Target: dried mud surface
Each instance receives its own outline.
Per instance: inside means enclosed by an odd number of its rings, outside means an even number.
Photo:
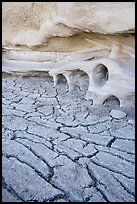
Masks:
[[[86,101],[85,96],[88,85],[88,79],[86,75],[77,76],[77,81],[74,89],[70,93],[65,78],[61,77],[60,82],[55,88],[53,85],[53,79],[49,77],[22,77],[3,75],[2,82],[2,164],[2,181],[3,187],[2,198],[2,202],[76,202],[135,202],[135,113],[134,107],[129,106],[123,109],[128,115],[122,119],[115,119],[110,116],[111,109],[121,109],[117,100],[113,98],[108,99],[103,105],[99,106],[92,105],[92,101]]]

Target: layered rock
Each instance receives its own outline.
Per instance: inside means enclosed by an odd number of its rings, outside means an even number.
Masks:
[[[74,70],[81,70],[89,76],[89,87],[87,91],[87,99],[91,98],[96,103],[102,103],[108,97],[112,95],[116,97],[120,100],[121,105],[124,105],[125,99],[130,99],[134,94],[135,79],[134,70],[135,47],[134,43],[135,39],[134,35],[135,25],[135,2],[10,2],[3,2],[2,13],[2,43],[5,50],[3,53],[3,71],[10,72],[20,72],[25,73],[29,71],[46,71],[53,77],[55,86],[58,82],[58,75],[63,74],[68,81],[70,90],[73,88],[74,78]]]

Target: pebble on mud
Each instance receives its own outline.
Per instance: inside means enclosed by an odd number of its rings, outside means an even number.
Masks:
[[[128,115],[124,112],[120,110],[114,109],[110,111],[110,115],[114,118],[117,119],[121,119],[127,116]]]
[[[134,125],[135,125],[135,121],[131,119],[129,119],[128,122],[129,124]]]

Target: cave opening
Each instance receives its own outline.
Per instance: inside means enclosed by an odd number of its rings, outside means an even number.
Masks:
[[[109,74],[108,68],[104,65],[102,64],[100,64],[96,66],[93,70],[93,80],[96,85],[101,87],[105,85],[105,84],[108,80]]]

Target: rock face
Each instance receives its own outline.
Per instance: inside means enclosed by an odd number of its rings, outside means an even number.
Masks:
[[[3,71],[10,72],[47,71],[54,78],[54,85],[58,84],[58,74],[63,74],[66,78],[71,91],[73,86],[76,70],[81,70],[89,76],[89,86],[87,92],[87,99],[92,98],[95,104],[101,104],[109,97],[113,95],[119,99],[121,105],[124,105],[126,99],[130,99],[134,95],[135,85],[134,66],[135,50],[135,38],[134,34],[135,30],[135,2],[10,2],[2,2],[2,44],[5,49],[3,53]]]
[[[45,2],[17,2],[9,3],[3,2],[3,42],[6,46],[7,44],[33,46],[41,45],[47,42],[49,38],[62,37],[67,37],[84,33],[94,32],[95,33],[107,34],[128,33],[134,33],[135,23],[135,19],[134,2],[107,2],[103,3],[99,2]]]

